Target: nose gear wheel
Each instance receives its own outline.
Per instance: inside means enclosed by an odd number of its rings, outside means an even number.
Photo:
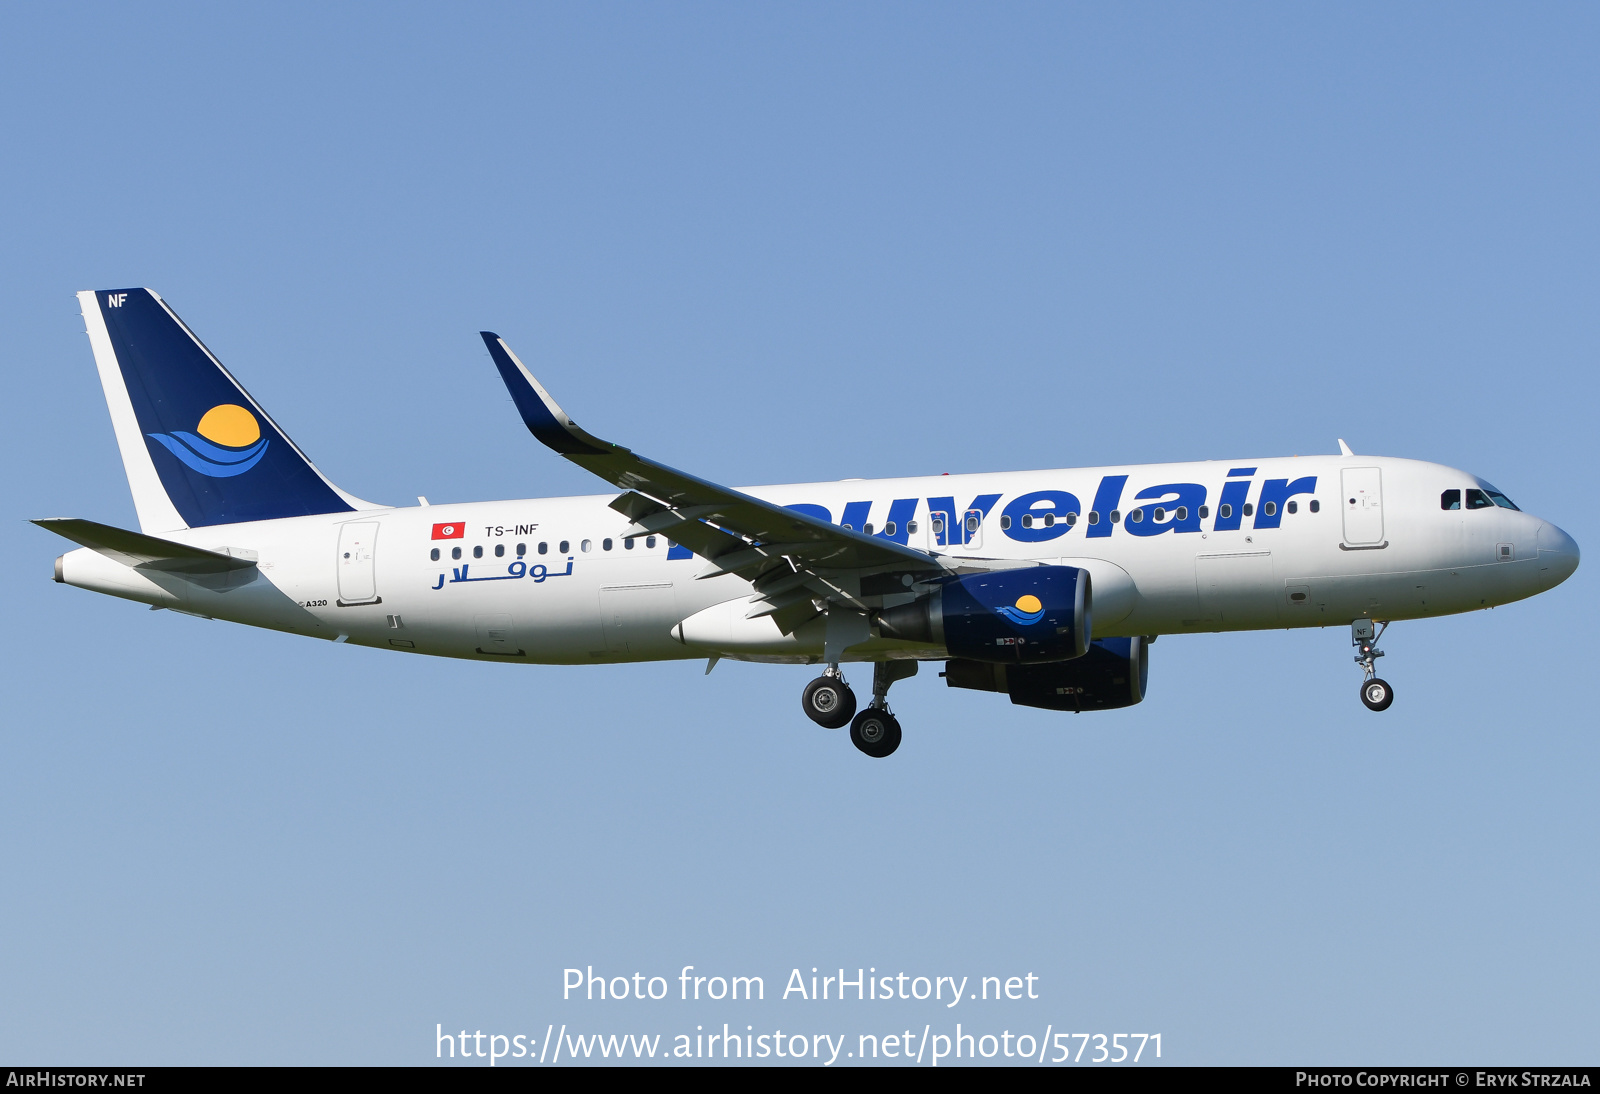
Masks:
[[[1367,708],[1376,712],[1386,710],[1393,701],[1394,693],[1389,684],[1380,678],[1374,677],[1362,683],[1360,694],[1362,702]]]

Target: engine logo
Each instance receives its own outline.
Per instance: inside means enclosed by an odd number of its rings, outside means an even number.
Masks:
[[[1030,625],[1039,622],[1044,615],[1043,606],[1039,598],[1031,594],[1025,594],[1017,599],[1013,606],[1001,606],[994,610],[1015,625]]]

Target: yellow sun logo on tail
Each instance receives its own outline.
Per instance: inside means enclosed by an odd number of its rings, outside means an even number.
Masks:
[[[217,444],[235,448],[244,448],[256,442],[261,436],[260,424],[249,410],[234,404],[221,404],[207,411],[199,421],[196,431],[200,436]]]
[[[148,435],[190,469],[211,478],[230,478],[244,473],[255,467],[266,453],[269,443],[262,435],[260,423],[250,410],[235,404],[218,404],[202,415],[193,434],[182,430]]]

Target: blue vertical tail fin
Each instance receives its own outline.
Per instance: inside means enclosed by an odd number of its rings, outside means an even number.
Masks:
[[[220,524],[376,508],[331,484],[156,293],[144,288],[79,292],[78,296],[143,532],[149,533]]]

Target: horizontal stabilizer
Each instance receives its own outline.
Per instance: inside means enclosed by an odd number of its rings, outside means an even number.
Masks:
[[[140,533],[75,518],[45,518],[31,522],[125,565],[179,573],[220,573],[254,567],[257,560],[225,551],[214,551],[181,544]]]

